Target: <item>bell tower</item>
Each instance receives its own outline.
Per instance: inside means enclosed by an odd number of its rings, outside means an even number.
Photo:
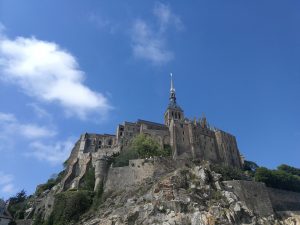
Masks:
[[[184,113],[180,106],[177,104],[176,99],[176,94],[173,82],[173,77],[171,72],[171,85],[170,92],[169,103],[166,111],[164,115],[164,121],[166,126],[170,126],[171,122],[171,120],[174,120],[174,122],[184,120]]]

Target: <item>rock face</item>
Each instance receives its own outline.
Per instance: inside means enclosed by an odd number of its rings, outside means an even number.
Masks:
[[[300,224],[298,216],[277,218],[273,210],[270,202],[262,205],[255,202],[265,194],[268,195],[267,192],[258,193],[257,198],[251,192],[254,184],[249,184],[251,188],[247,191],[243,192],[243,197],[238,196],[239,188],[243,188],[248,183],[239,184],[239,186],[234,183],[222,182],[220,174],[217,174],[210,170],[210,166],[208,165],[196,165],[179,168],[162,176],[144,180],[141,184],[135,185],[122,190],[118,189],[114,190],[105,191],[102,197],[103,203],[94,215],[85,216],[76,224],[85,225],[119,225],[123,224],[130,225],[152,224],[163,225],[208,225],[225,224],[278,225]],[[262,185],[259,182],[256,188]],[[259,211],[261,206],[264,212]],[[247,196],[252,197],[247,200]]]

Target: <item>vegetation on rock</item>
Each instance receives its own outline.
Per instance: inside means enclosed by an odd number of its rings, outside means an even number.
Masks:
[[[143,158],[147,158],[157,156],[170,156],[171,152],[171,149],[169,145],[165,145],[163,149],[159,143],[149,136],[142,134],[140,134],[135,137],[132,140],[126,149],[123,150],[114,160],[113,166],[116,167],[128,166],[129,164],[129,160]]]
[[[37,185],[39,186],[37,188],[35,194],[38,196],[44,192],[44,191],[49,190],[54,186],[59,183],[62,179],[64,175],[65,171],[63,169],[63,171],[58,174],[58,175],[56,174],[52,175],[50,179],[48,179],[48,181],[44,184]]]
[[[94,193],[89,191],[85,191],[81,190],[82,191],[69,191],[60,193],[55,196],[54,208],[49,218],[42,224],[45,225],[65,225],[70,223],[71,222],[75,222],[79,220],[80,216],[88,210],[92,204],[93,200],[92,201]]]
[[[255,181],[262,182],[263,182],[269,187],[270,187],[287,190],[291,191],[300,192],[300,176],[296,175],[292,174],[294,173],[286,172],[289,170],[284,170],[280,169],[276,170],[270,170],[264,167],[261,167],[256,170],[255,177]],[[291,167],[288,168],[293,168],[293,171],[296,171],[298,169]],[[281,166],[277,168],[282,168]]]
[[[214,165],[211,165],[213,171],[222,175],[222,179],[223,181],[230,180],[249,180],[249,177],[241,170],[237,168],[235,168],[228,166],[220,165],[216,164],[212,164]]]
[[[92,191],[94,190],[95,182],[95,169],[90,163],[88,167],[88,168],[83,178],[82,177],[82,181],[79,187],[82,190]]]
[[[8,210],[14,219],[24,219],[25,212],[26,208],[26,202],[27,196],[25,191],[23,190],[19,192],[13,197],[9,198],[9,203]]]

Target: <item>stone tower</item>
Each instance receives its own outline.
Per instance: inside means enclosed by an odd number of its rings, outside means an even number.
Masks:
[[[169,127],[171,123],[172,119],[175,122],[184,120],[184,112],[178,104],[177,105],[176,98],[176,94],[173,82],[172,72],[171,74],[171,86],[170,91],[169,104],[166,111],[164,115],[164,119],[165,125]]]

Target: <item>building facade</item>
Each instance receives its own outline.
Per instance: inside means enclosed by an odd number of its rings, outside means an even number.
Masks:
[[[175,159],[182,159],[186,158],[195,159],[206,160],[211,162],[239,168],[242,167],[242,158],[239,152],[236,140],[234,136],[219,129],[214,128],[209,125],[205,116],[197,120],[195,119],[192,120],[185,118],[184,111],[177,103],[176,94],[172,77],[171,83],[169,103],[164,115],[164,124],[143,120],[138,120],[135,122],[125,122],[117,127],[116,135],[104,134],[90,134],[86,133],[81,136],[80,143],[79,152],[84,153],[91,153],[96,158],[100,158],[103,156],[110,156],[124,149],[136,135],[141,134],[149,135],[159,143],[163,147],[170,146],[172,150],[172,157]]]

